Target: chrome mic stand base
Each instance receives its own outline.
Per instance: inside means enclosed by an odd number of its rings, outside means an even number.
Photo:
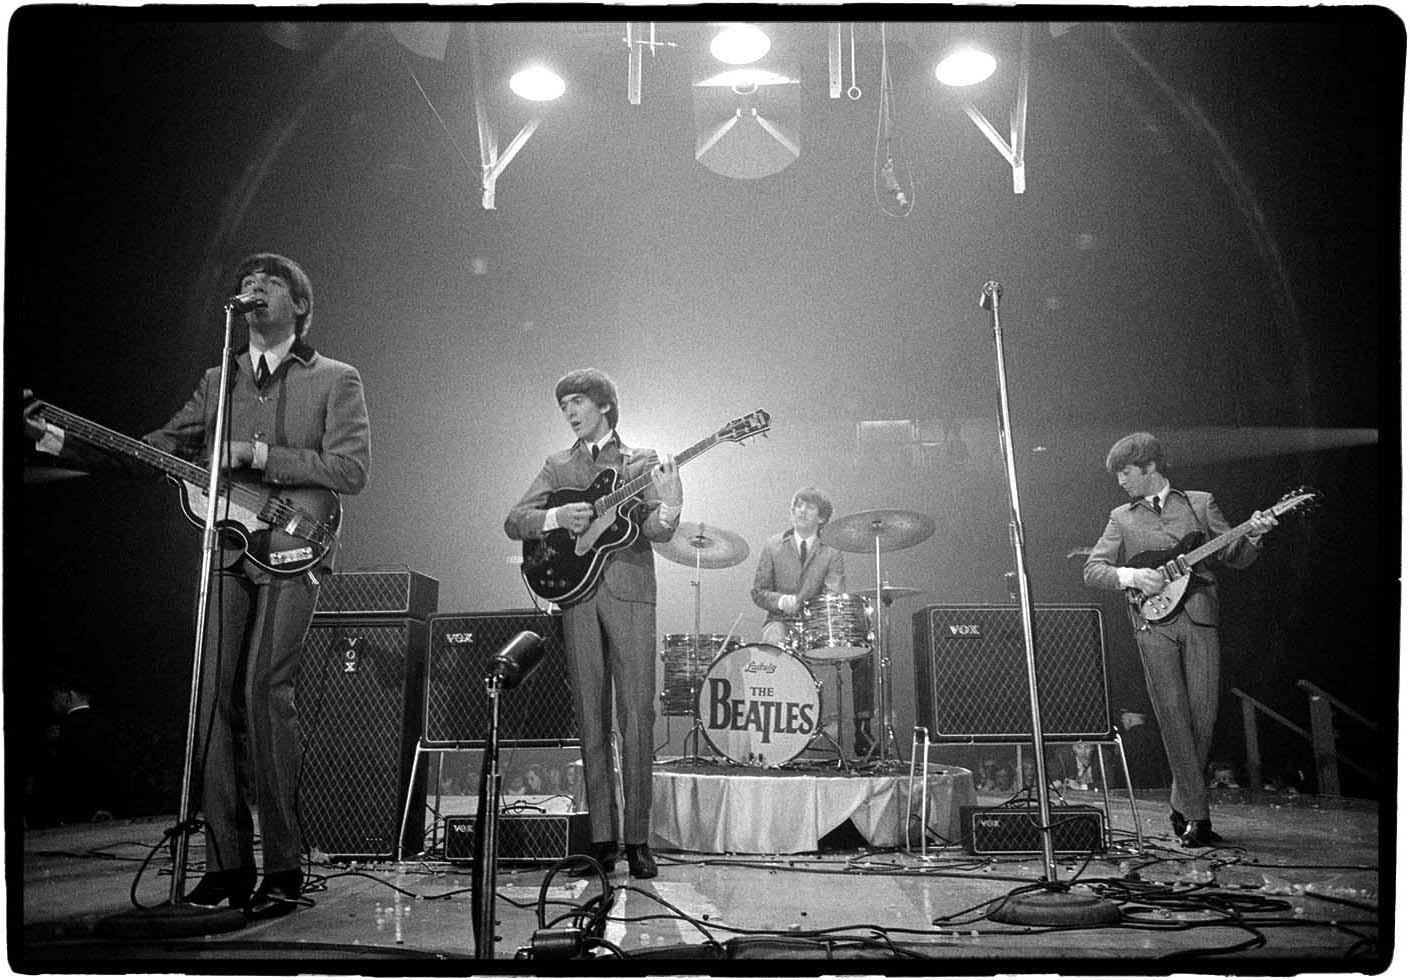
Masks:
[[[1068,890],[1067,886],[1043,883],[1038,890],[1009,896],[986,917],[993,921],[1006,924],[1029,926],[1078,926],[1116,924],[1120,922],[1122,917],[1119,906],[1109,900],[1095,896],[1078,894]]]

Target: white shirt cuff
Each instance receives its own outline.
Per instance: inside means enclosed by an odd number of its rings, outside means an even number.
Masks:
[[[252,454],[252,468],[263,471],[267,465],[269,445],[262,441],[256,440],[253,443]]]
[[[45,422],[46,433],[36,444],[36,449],[40,452],[56,456],[61,453],[64,443],[64,431],[51,423]]]
[[[1119,581],[1121,587],[1127,589],[1134,588],[1134,574],[1136,570],[1130,567],[1121,566],[1116,569]]]
[[[561,527],[557,519],[557,514],[560,508],[554,507],[546,511],[545,518],[542,530],[546,533]]]
[[[663,522],[669,524],[675,521],[681,513],[682,509],[682,505],[670,505],[663,502],[660,506],[658,511],[658,515]]]

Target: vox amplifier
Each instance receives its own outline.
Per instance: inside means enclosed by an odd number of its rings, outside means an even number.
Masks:
[[[987,807],[975,805],[961,805],[960,812],[962,845],[970,852],[976,854],[1040,854],[1043,849],[1041,837],[1039,810],[1035,804],[1016,807]],[[1055,806],[1049,808],[1054,853],[1088,854],[1106,851],[1106,828],[1102,811],[1094,807],[1082,806]]]
[[[315,613],[321,616],[358,617],[404,617],[423,620],[437,612],[439,583],[437,579],[409,569],[392,570],[336,572],[324,579],[316,602]]]
[[[499,862],[538,863],[552,863],[573,854],[588,854],[591,838],[588,814],[583,811],[563,814],[501,814],[497,822]],[[452,817],[445,820],[445,859],[452,862],[471,862],[474,858],[475,816]]]

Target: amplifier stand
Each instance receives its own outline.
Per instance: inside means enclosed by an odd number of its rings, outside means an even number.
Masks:
[[[1094,745],[1101,774],[1102,806],[1108,828],[1112,825],[1106,763],[1102,748],[1114,744],[1124,773],[1128,802],[1135,832],[1137,852],[1144,852],[1144,840],[1134,798],[1134,790],[1120,733],[1113,727],[1105,737],[1086,739],[1065,738],[1058,740],[1044,739],[1044,745],[1087,743]],[[929,773],[929,752],[932,744],[949,744],[931,741],[928,728],[916,726],[914,730],[907,787],[907,814],[911,812],[911,803],[917,793],[916,784],[918,778],[920,785],[920,840],[919,857],[923,860],[930,860],[927,851],[929,818],[925,776]],[[977,739],[959,743],[965,745],[1008,744]],[[908,827],[905,833],[906,851],[914,853]],[[1021,756],[1022,743],[1018,743],[1015,748]],[[917,746],[922,756],[917,767]],[[1015,772],[1021,778],[1021,767],[1016,767]]]

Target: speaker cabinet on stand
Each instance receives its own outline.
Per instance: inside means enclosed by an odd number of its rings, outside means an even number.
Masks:
[[[573,747],[580,744],[569,681],[561,615],[548,615],[531,609],[472,613],[448,613],[432,616],[428,622],[428,648],[423,697],[425,708],[424,723],[412,751],[419,771],[420,759],[458,750],[485,749],[492,707],[485,683],[492,657],[520,631],[529,630],[543,637],[544,658],[509,698],[500,699],[499,742],[502,747]],[[402,815],[403,839],[411,853],[421,853],[426,845],[424,829],[412,833],[412,827],[424,827],[424,811],[427,803],[422,785],[419,805],[414,786],[406,794]]]
[[[1033,740],[1022,615],[1017,605],[963,604],[927,606],[913,614],[918,733],[925,731],[922,768],[928,772],[930,743],[1012,744],[1019,748]],[[1093,743],[1099,764],[1103,810],[1109,829],[1110,807],[1104,746],[1115,745],[1125,779],[1138,850],[1145,849],[1123,743],[1110,715],[1102,616],[1100,605],[1034,605],[1034,637],[1038,687],[1044,722],[1043,744]],[[1021,764],[1014,772],[1021,779]]]

